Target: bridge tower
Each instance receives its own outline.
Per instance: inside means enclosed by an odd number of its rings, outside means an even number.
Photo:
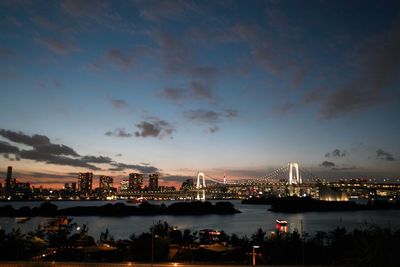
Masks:
[[[288,163],[289,167],[289,185],[295,184],[296,185],[302,184],[302,180],[299,174],[299,164],[297,163],[292,163],[290,162]]]
[[[197,175],[197,184],[196,182],[197,195],[196,200],[206,201],[205,200],[205,190],[206,186],[205,181],[205,174],[201,172],[200,171]],[[200,194],[200,190],[201,192],[203,194]],[[203,196],[200,196],[201,195]]]

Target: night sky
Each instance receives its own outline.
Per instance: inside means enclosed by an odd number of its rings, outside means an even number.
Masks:
[[[3,184],[7,166],[13,166],[15,177],[35,185],[60,186],[66,182],[76,181],[78,172],[92,171],[96,175],[104,174],[114,176],[117,182],[131,172],[160,173],[163,177],[159,184],[176,184],[200,171],[219,178],[257,178],[292,161],[321,177],[331,179],[362,177],[367,178],[400,178],[400,1],[179,1],[21,1],[1,0],[0,5],[0,172]]]

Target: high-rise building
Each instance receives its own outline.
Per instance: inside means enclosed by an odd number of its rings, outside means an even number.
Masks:
[[[123,191],[127,191],[129,188],[129,181],[127,180],[122,180],[120,183],[120,190]]]
[[[8,166],[7,171],[6,182],[5,189],[6,193],[10,193],[12,188],[12,166]]]
[[[93,173],[92,173],[86,172],[88,173],[79,173],[78,180],[78,190],[81,194],[90,195],[92,190],[92,187]]]
[[[129,176],[129,190],[136,191],[140,191],[142,189],[143,183],[143,175],[138,173],[130,173]]]
[[[113,186],[113,178],[109,176],[107,176],[101,175],[99,179],[99,188],[103,190],[110,190]]]
[[[184,189],[192,188],[194,186],[194,182],[193,179],[187,179],[187,180],[183,182],[181,186],[181,190]]]
[[[149,189],[153,191],[157,191],[158,189],[158,181],[159,175],[157,174],[150,174],[149,177]]]

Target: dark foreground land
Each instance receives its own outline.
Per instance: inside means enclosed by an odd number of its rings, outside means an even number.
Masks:
[[[349,201],[323,201],[315,199],[308,197],[284,197],[280,198],[274,197],[268,198],[252,198],[242,201],[243,204],[261,204],[259,205],[267,204],[271,205],[270,211],[277,212],[285,212],[289,213],[302,212],[312,212],[316,211],[320,212],[329,211],[348,211],[371,210],[379,210],[400,209],[400,202],[393,203],[385,201],[377,201],[371,202],[365,205],[359,204]]]
[[[242,265],[251,265],[254,250],[257,265],[309,265],[376,266],[383,267],[400,266],[400,257],[398,253],[398,245],[400,241],[400,230],[385,229],[377,227],[366,229],[359,229],[349,232],[344,228],[338,228],[328,232],[318,232],[313,236],[295,231],[290,233],[273,232],[268,234],[262,229],[257,229],[251,237],[233,235],[209,230],[193,232],[189,229],[179,229],[161,221],[150,227],[149,231],[136,235],[135,233],[123,239],[115,240],[106,228],[98,240],[89,235],[85,225],[76,232],[76,225],[70,221],[65,226],[45,229],[40,228],[28,233],[22,233],[18,228],[7,233],[0,228],[0,267],[11,262],[16,266],[21,266],[18,262],[32,262],[30,266],[80,266],[85,262],[89,265],[106,266],[113,262],[117,266],[135,266],[138,262],[147,267],[151,261],[161,266],[202,265],[223,265],[227,266]]]
[[[248,266],[250,265],[224,264],[201,264],[179,263],[153,263],[155,264],[147,263],[138,263],[134,262],[118,263],[80,263],[58,262],[48,262],[39,264],[32,262],[15,262],[17,263],[10,262],[5,263],[0,263],[0,266],[9,267],[31,267],[29,266],[36,267],[50,267],[54,266],[67,267],[109,267],[107,266],[114,267],[123,267],[130,266],[135,267],[133,266],[140,267],[170,267],[174,266],[187,267],[213,267],[220,266],[218,267],[244,266]],[[286,267],[283,265],[258,265],[256,266],[265,267]],[[298,267],[303,265],[287,265],[293,267]]]
[[[58,209],[57,205],[47,202],[43,203],[40,207],[36,207],[32,208],[28,207],[22,207],[19,209],[14,209],[11,205],[0,207],[0,217],[31,217],[40,216],[44,217],[67,216],[111,216],[116,217],[141,215],[200,215],[217,214],[221,215],[226,214],[233,214],[241,212],[236,209],[232,203],[228,202],[219,202],[215,203],[195,201],[196,202],[182,202],[174,203],[168,206],[164,204],[159,205],[146,202],[141,203],[139,206],[127,205],[122,203],[108,204],[101,206],[80,206],[62,209]]]

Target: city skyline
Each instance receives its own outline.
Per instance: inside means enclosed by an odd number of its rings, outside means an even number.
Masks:
[[[115,177],[114,183],[127,178],[129,173],[160,173],[160,184],[179,186],[183,181],[201,171],[218,178],[257,178],[290,162],[296,162],[322,178],[333,179],[362,177],[367,178],[400,178],[400,123],[398,119],[400,112],[400,4],[396,1],[251,1],[70,1],[1,1],[0,90],[2,95],[0,123],[0,178],[5,178],[7,166],[13,166],[15,175],[32,184],[60,187],[83,171]]]

